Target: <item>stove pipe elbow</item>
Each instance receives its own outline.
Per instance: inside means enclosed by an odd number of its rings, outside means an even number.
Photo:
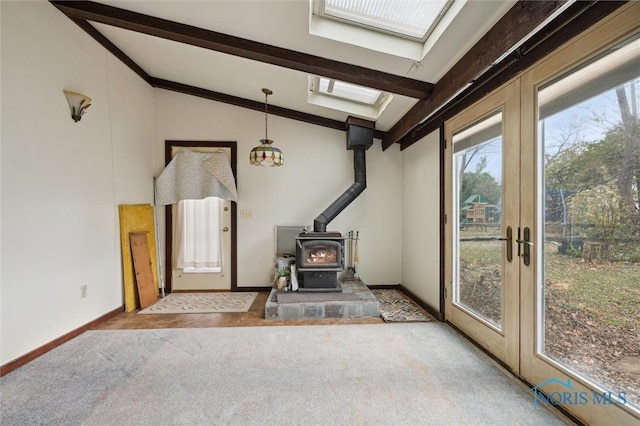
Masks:
[[[366,189],[366,172],[365,149],[354,149],[354,183],[339,197],[317,217],[314,220],[314,232],[326,232],[326,226]]]

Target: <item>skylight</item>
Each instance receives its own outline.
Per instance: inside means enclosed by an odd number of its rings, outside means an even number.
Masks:
[[[346,21],[381,31],[403,36],[418,40],[424,41],[446,11],[452,0],[397,0],[393,1],[385,0],[323,0],[322,14],[327,17]]]
[[[470,0],[309,0],[311,5],[309,9],[309,34],[333,40],[416,61],[421,61],[440,39],[458,14],[468,4]]]
[[[383,93],[377,90],[368,88],[330,79],[323,77],[319,77],[318,92],[329,95],[371,105],[377,104]]]
[[[389,103],[392,98],[391,94],[377,90],[348,83],[324,77],[314,76],[310,76],[309,81],[309,92],[308,101],[313,104],[324,107],[338,110],[366,117],[373,119],[377,119]]]

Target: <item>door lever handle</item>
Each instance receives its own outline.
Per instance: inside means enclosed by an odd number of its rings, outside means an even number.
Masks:
[[[523,239],[520,239],[520,228],[518,228],[518,238],[515,240],[518,244],[518,257],[522,256],[521,255],[521,243],[522,245],[522,255],[523,261],[525,266],[530,266],[530,253],[531,247],[535,245],[530,241],[530,228],[525,226],[523,233]]]
[[[511,226],[508,226],[506,230],[506,237],[468,237],[458,239],[461,241],[471,241],[475,242],[490,241],[504,241],[507,243],[506,248],[506,256],[508,262],[512,262],[513,254],[513,246],[512,248],[513,240],[513,234]]]
[[[506,250],[506,254],[507,260],[508,262],[512,262],[513,256],[513,248],[512,243],[513,245],[512,227],[508,225],[506,232],[506,243],[507,241]]]

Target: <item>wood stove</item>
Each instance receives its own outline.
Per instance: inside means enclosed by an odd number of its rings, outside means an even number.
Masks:
[[[337,280],[337,273],[344,270],[344,239],[339,232],[327,232],[325,227],[366,189],[366,167],[365,152],[372,146],[375,124],[376,123],[354,117],[348,117],[346,124],[346,138],[347,150],[352,150],[354,159],[354,183],[319,215],[314,220],[313,232],[300,234],[296,239],[296,259],[297,269],[301,275],[302,284],[298,291],[333,291],[340,291]]]
[[[302,287],[306,289],[333,289],[337,288],[337,273],[344,270],[344,239],[339,232],[311,232],[307,233],[301,233],[296,239],[296,257],[297,269],[302,275]]]

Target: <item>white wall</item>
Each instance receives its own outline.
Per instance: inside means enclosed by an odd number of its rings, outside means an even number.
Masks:
[[[1,1],[2,102],[1,159],[2,256],[1,261],[1,339],[0,364],[4,364],[118,307],[123,303],[117,208],[118,203],[152,203],[153,149],[153,90],[48,2],[21,2]],[[93,104],[80,123],[73,123],[62,89],[79,91],[93,98]],[[88,284],[88,298],[80,299],[80,285]]]
[[[24,2],[1,1],[0,5],[2,122],[1,137],[0,365],[5,364],[123,305],[118,214],[117,204],[152,203],[152,177],[162,170],[165,139],[238,141],[238,174],[239,210],[253,210],[253,219],[238,218],[238,283],[239,287],[269,286],[273,269],[273,227],[277,224],[308,224],[353,183],[353,154],[345,149],[345,133],[270,115],[269,135],[286,155],[286,166],[272,169],[249,166],[248,153],[264,135],[263,113],[161,90],[152,89],[46,1]],[[414,216],[401,213],[403,206],[413,206],[402,186],[409,179],[401,164],[416,161],[394,147],[383,153],[378,140],[367,152],[367,189],[328,226],[329,231],[359,230],[361,239],[358,273],[367,284],[396,284],[402,282],[420,296],[424,293],[414,285],[408,261],[401,260],[408,243],[402,244],[403,235],[413,238],[401,222]],[[79,91],[93,97],[93,104],[80,123],[73,123],[62,89]],[[88,285],[88,298],[80,299],[80,285]],[[427,201],[420,206],[432,210],[437,224],[437,210]],[[409,188],[420,189],[420,183],[409,183]],[[416,262],[422,267],[425,261],[420,256]],[[277,105],[277,93],[269,99]]]
[[[251,166],[248,160],[249,152],[264,136],[264,113],[245,109],[158,89],[155,93],[156,105],[156,147],[155,172],[157,177],[164,165],[164,140],[238,141],[238,210],[252,210],[253,219],[238,218],[238,287],[270,286],[273,273],[274,225],[312,224],[314,219],[353,183],[353,153],[346,150],[346,133],[275,116],[269,115],[269,138],[285,153],[285,165],[279,168],[267,168]],[[383,153],[379,141],[374,141],[374,146],[367,151],[367,189],[333,221],[326,228],[344,233],[351,229],[360,231],[360,264],[357,272],[366,284],[399,284],[401,274],[401,155],[397,147]],[[278,93],[270,97],[270,103],[278,105]]]
[[[435,131],[402,152],[402,285],[434,309],[439,312],[440,297],[439,282],[440,254],[439,243],[440,233],[439,200],[440,182],[439,149],[439,131]]]

